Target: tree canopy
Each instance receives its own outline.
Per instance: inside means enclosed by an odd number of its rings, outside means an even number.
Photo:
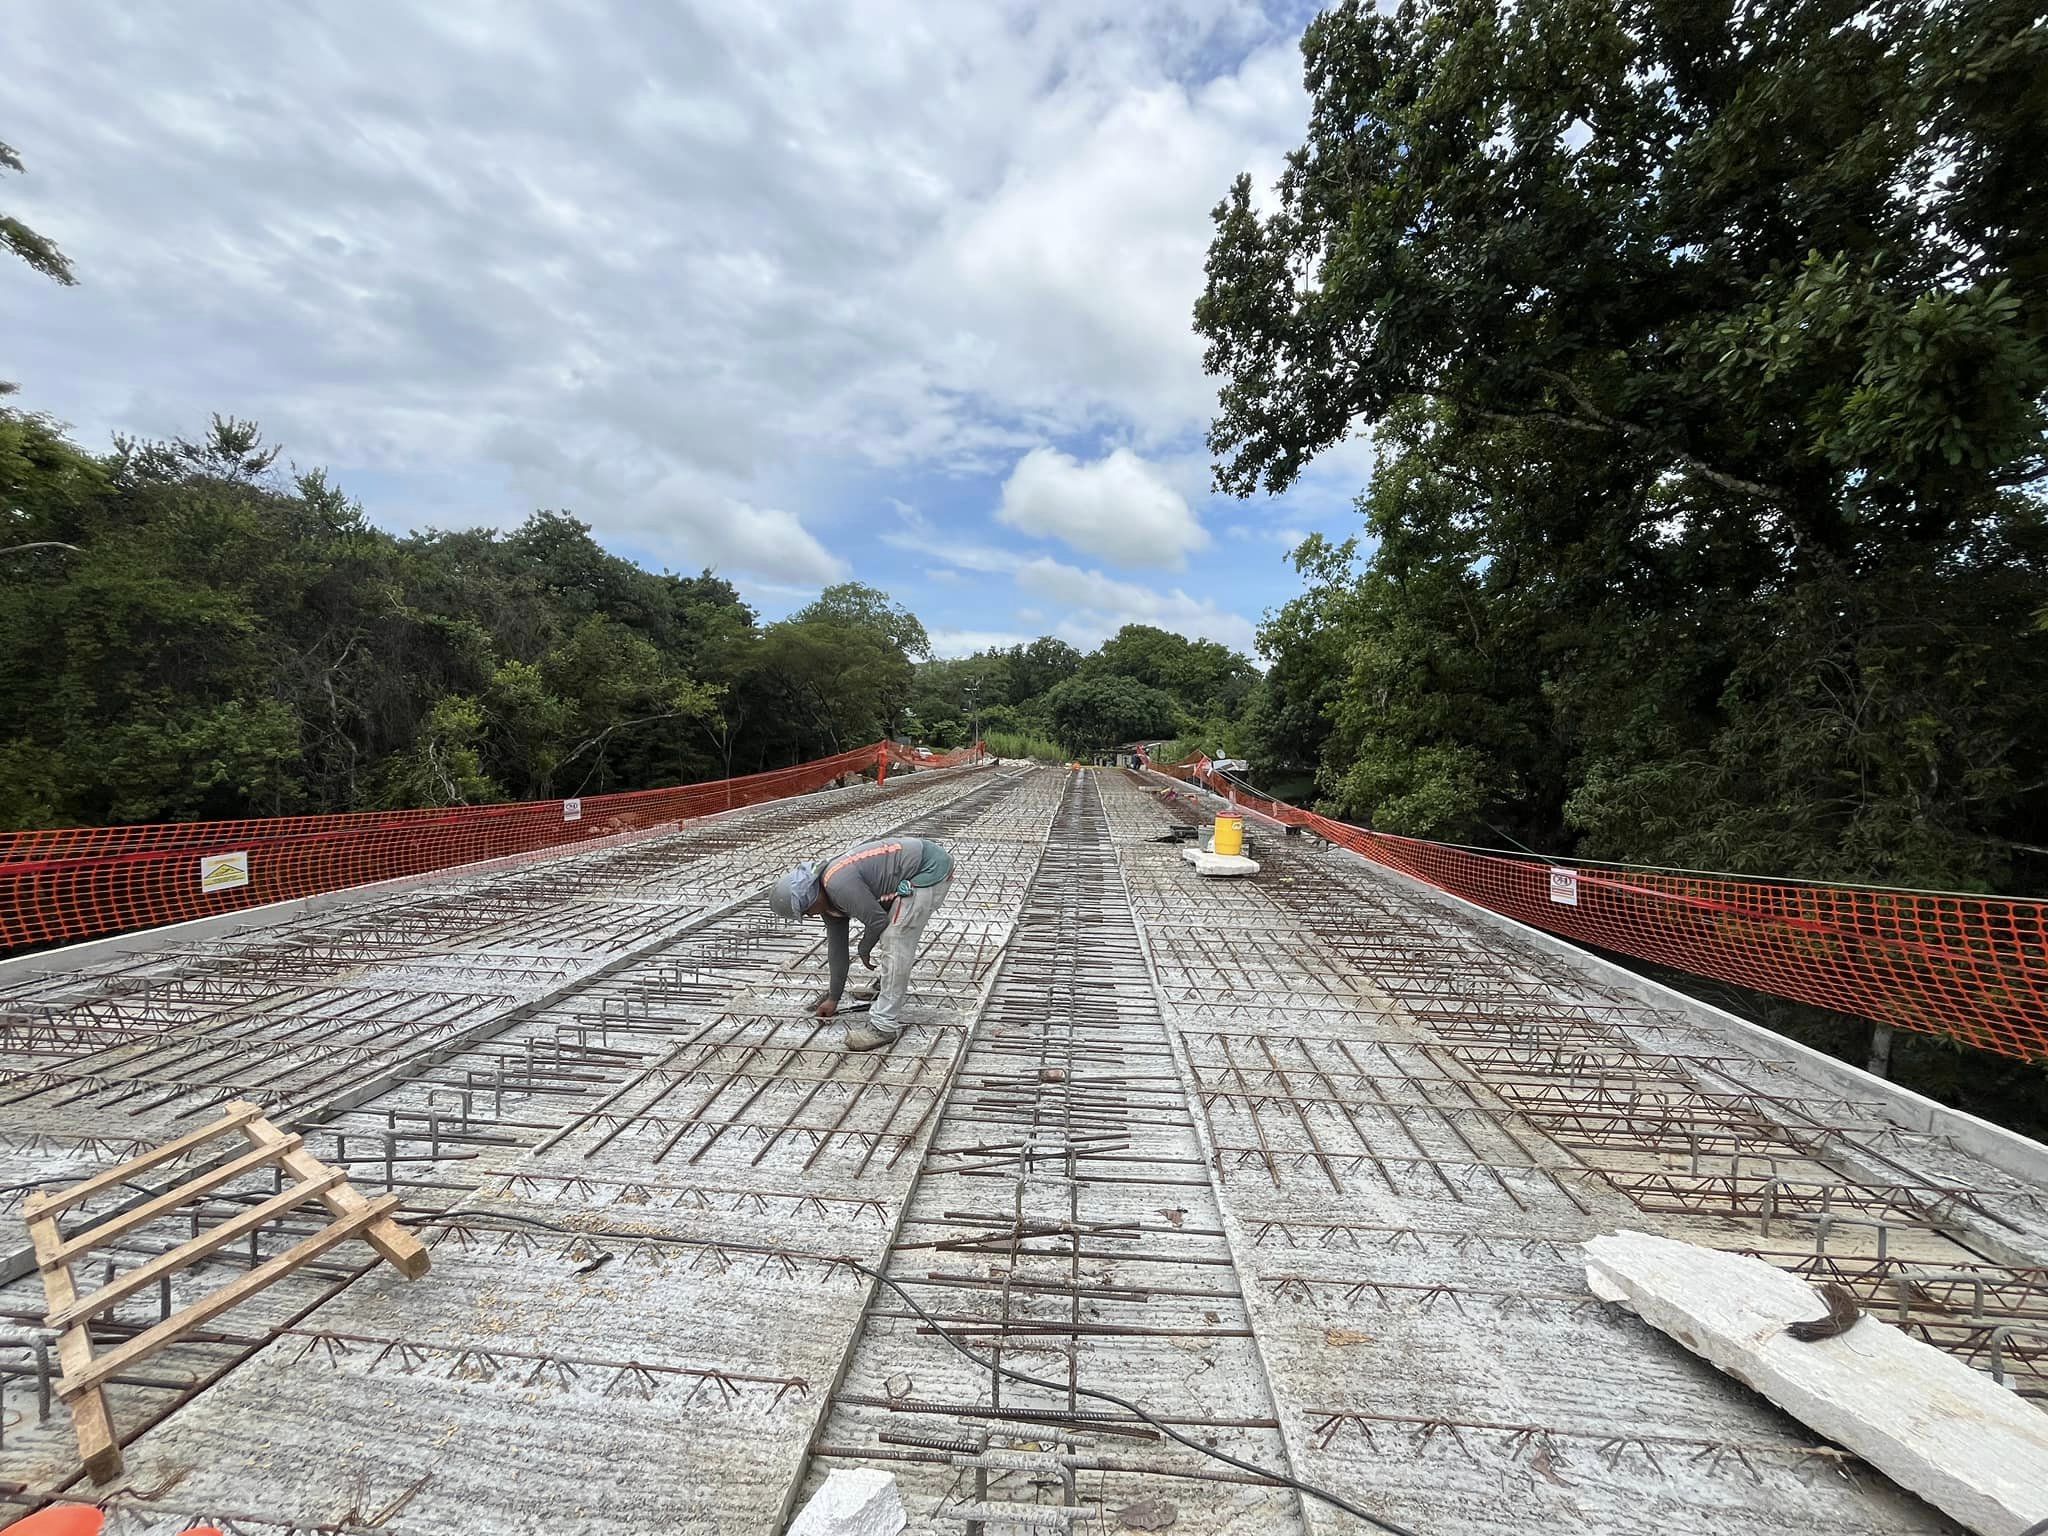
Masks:
[[[1107,674],[1073,677],[1055,686],[1045,698],[1046,712],[1060,740],[1080,750],[1110,748],[1140,739],[1165,736],[1174,731],[1177,719],[1176,701],[1170,694],[1128,675]]]
[[[218,416],[197,438],[120,442],[106,455],[84,452],[44,417],[0,410],[0,547],[29,546],[0,561],[0,826],[23,827],[321,812],[588,794],[758,771],[894,735],[950,748],[971,741],[974,726],[1059,736],[1058,749],[1077,751],[1175,732],[1245,692],[1251,664],[1221,647],[1132,625],[1088,657],[1054,636],[957,660],[933,660],[922,622],[886,593],[854,581],[830,586],[786,619],[765,624],[716,573],[653,573],[605,550],[570,512],[543,509],[509,532],[475,529],[389,534],[320,471],[287,476],[255,423]]]
[[[1372,542],[1365,565],[1317,540],[1298,555],[1310,589],[1267,619],[1261,642],[1274,664],[1256,720],[1262,764],[1311,770],[1334,809],[1406,832],[1525,839],[1555,851],[1795,874],[1981,886],[2010,880],[2015,845],[2044,842],[2048,728],[2030,702],[2048,688],[2048,646],[2032,621],[2048,583],[2042,496],[2048,344],[2048,31],[2037,6],[1985,0],[1948,5],[1791,0],[1732,9],[1586,0],[1409,2],[1391,9],[1343,3],[1312,22],[1303,41],[1310,124],[1265,212],[1242,177],[1219,208],[1197,323],[1223,387],[1211,438],[1219,486],[1240,494],[1287,487],[1313,457],[1359,427],[1376,434],[1380,464],[1360,505]]]
[[[1102,644],[1078,669],[1083,677],[1124,676],[1191,704],[1207,703],[1225,713],[1234,713],[1243,705],[1258,677],[1248,659],[1213,640],[1186,638],[1176,633],[1144,624],[1127,624]]]
[[[880,590],[858,582],[846,582],[826,587],[817,599],[791,617],[794,623],[829,623],[841,628],[869,632],[897,651],[912,659],[928,659],[931,651],[926,631],[917,617]]]
[[[1224,389],[1211,439],[1227,489],[1284,488],[1313,454],[1416,397],[1443,402],[1474,425],[1538,422],[1605,454],[1640,454],[1664,471],[1721,493],[1719,503],[1783,544],[1839,553],[1883,530],[1933,536],[1981,511],[1987,492],[2041,475],[2048,208],[2038,194],[2048,142],[2048,26],[2031,3],[1792,0],[1731,9],[1583,0],[1417,2],[1386,11],[1350,0],[1313,21],[1303,42],[1312,107],[1308,137],[1279,182],[1280,208],[1260,217],[1243,176],[1220,208],[1198,322]]]
[[[968,741],[975,720],[987,731],[1041,739],[1046,747],[1072,754],[1097,751],[1147,739],[1180,739],[1218,754],[1237,748],[1261,691],[1260,676],[1248,658],[1214,641],[1194,639],[1144,624],[1127,624],[1088,654],[1053,636],[964,658],[929,662],[919,668],[912,712],[920,730],[937,746]]]
[[[754,771],[875,739],[900,725],[924,631],[915,618],[871,587],[836,586],[789,619],[763,627],[729,582],[713,574],[654,574],[605,551],[573,515],[543,510],[509,533],[467,529],[392,536],[318,472],[284,478],[255,424],[220,418],[196,441],[124,442],[104,457],[83,452],[41,417],[0,411],[0,546],[61,542],[71,549],[17,552],[0,565],[0,825],[32,826],[343,810],[602,792]]]

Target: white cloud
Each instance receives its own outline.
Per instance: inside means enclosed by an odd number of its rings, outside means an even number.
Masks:
[[[776,576],[793,581],[829,583],[847,574],[846,562],[831,554],[792,514],[782,509],[757,507],[739,500],[729,500],[707,514],[704,508],[678,505],[670,509],[677,524],[663,536],[662,547],[688,564]]]
[[[733,581],[743,599],[769,621],[785,616],[809,604],[819,596],[820,588],[816,585],[805,585],[741,576]]]
[[[1187,553],[1206,546],[1209,537],[1178,490],[1153,466],[1123,447],[1090,464],[1054,448],[1039,447],[1022,457],[1004,485],[997,520],[1022,532],[1058,539],[1075,548],[1125,566],[1184,567]]]
[[[999,473],[1037,444],[1096,429],[1128,443],[1187,500],[1192,470],[1176,461],[1214,405],[1190,323],[1215,203],[1243,168],[1263,186],[1306,119],[1294,22],[1276,22],[1250,0],[1043,0],[935,9],[912,0],[749,6],[360,1],[345,7],[246,7],[222,0],[132,10],[115,29],[62,0],[10,7],[8,134],[33,174],[7,178],[10,207],[74,258],[83,286],[60,290],[13,263],[0,270],[0,328],[23,403],[75,422],[83,434],[193,432],[215,408],[258,418],[296,459],[399,482],[469,483],[479,506],[508,494],[577,511],[605,537],[797,583],[842,571],[833,549],[853,475],[901,468]],[[1127,555],[1073,539],[1103,561]]]
[[[993,546],[938,539],[926,534],[885,533],[880,536],[880,542],[898,549],[939,560],[959,569],[984,574],[1006,573],[1014,570],[1018,559],[1012,552]]]
[[[1007,631],[970,630],[940,627],[928,632],[934,656],[950,659],[967,656],[992,648],[1004,648],[1027,643],[1035,636]]]
[[[1036,603],[1014,609],[1014,619],[1024,625],[1051,625],[1048,631],[1084,650],[1091,649],[1129,622],[1148,624],[1194,638],[1211,638],[1251,655],[1255,646],[1255,626],[1250,620],[1207,597],[1194,597],[1179,586],[1165,591],[1044,556],[1024,558],[980,545],[929,545],[886,534],[884,539],[979,572],[1006,571],[1014,577],[1017,587]]]
[[[1286,551],[1290,551],[1308,537],[1308,531],[1298,527],[1259,527],[1244,523],[1233,523],[1226,528],[1226,535],[1234,541],[1276,544]]]
[[[849,569],[787,510],[758,505],[724,490],[722,478],[681,467],[653,477],[647,464],[622,451],[614,462],[600,452],[580,457],[540,438],[524,437],[497,445],[517,484],[543,505],[565,486],[575,488],[580,497],[566,508],[615,536],[642,546],[682,570],[710,566],[724,573],[815,587],[842,578]]]
[[[1286,34],[1251,52],[1236,69],[1193,88],[1145,67],[1108,79],[1099,71],[1062,86],[1015,126],[1015,145],[993,194],[957,204],[940,239],[920,254],[910,274],[945,334],[934,355],[943,382],[1071,429],[1105,417],[1135,426],[1141,445],[1162,442],[1205,423],[1216,402],[1190,318],[1203,287],[1210,211],[1239,171],[1252,169],[1256,186],[1270,184],[1285,148],[1299,141],[1306,108],[1295,37]]]
[[[1066,611],[1055,631],[1067,641],[1085,649],[1096,645],[1127,623],[1147,624],[1194,638],[1212,639],[1249,654],[1255,644],[1255,625],[1207,598],[1195,598],[1178,587],[1166,592],[1040,556],[1019,566],[1017,574],[1018,586],[1033,596]]]

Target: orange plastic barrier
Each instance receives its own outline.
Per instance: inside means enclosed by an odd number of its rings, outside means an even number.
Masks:
[[[0,1536],[98,1536],[105,1524],[104,1512],[94,1505],[67,1504],[50,1506],[0,1529]]]
[[[1202,785],[1272,819],[1289,823],[1497,913],[1584,944],[1921,1033],[1944,1036],[1994,1053],[2029,1061],[2048,1061],[2048,902],[1553,863],[1539,858],[1487,853],[1371,831],[1256,794],[1214,772],[1208,758],[1198,758],[1157,770]]]
[[[979,758],[979,746],[930,757],[886,741],[781,770],[704,783],[590,797],[419,810],[0,833],[0,953],[123,932],[507,856],[556,849],[820,789],[842,775],[888,766],[951,767]]]
[[[0,1529],[0,1536],[99,1536],[105,1525],[105,1513],[95,1505],[66,1504],[50,1506]],[[212,1526],[189,1527],[180,1536],[223,1536],[219,1528]]]

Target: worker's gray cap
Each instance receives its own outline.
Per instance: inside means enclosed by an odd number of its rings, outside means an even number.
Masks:
[[[769,904],[776,914],[785,919],[798,919],[804,916],[819,894],[820,882],[816,867],[811,864],[800,864],[793,867],[778,879],[769,894]]]

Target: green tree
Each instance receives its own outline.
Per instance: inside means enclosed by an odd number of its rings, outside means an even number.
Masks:
[[[988,700],[990,704],[1005,702],[1013,706],[1021,706],[1040,698],[1060,683],[1076,675],[1081,667],[1082,657],[1075,647],[1055,637],[1043,636],[1024,645],[1013,646],[1009,652],[1007,700]]]
[[[1054,687],[1046,697],[1046,710],[1058,739],[1071,750],[1084,751],[1125,744],[1133,740],[1169,734],[1175,728],[1176,712],[1174,698],[1128,676],[1074,677]]]
[[[1593,668],[1556,684],[1560,712],[1588,711],[1597,747],[1563,810],[1587,854],[1716,868],[1945,887],[1984,888],[2006,882],[2013,843],[2040,841],[2048,766],[2035,700],[2048,677],[2038,637],[2024,633],[2025,615],[2048,564],[1993,558],[1977,569],[1883,571],[1867,578],[1813,580],[1748,606],[1719,654],[1732,664],[1705,669],[1673,644],[1661,668],[1670,683],[1630,697],[1620,678]],[[1719,686],[1711,703],[1680,710],[1695,685]],[[1674,624],[1658,628],[1676,642]]]
[[[0,212],[0,244],[40,273],[63,285],[75,285],[76,281],[70,263],[52,242],[40,235],[16,218]],[[17,152],[4,143],[0,143],[0,169],[20,174],[25,172],[25,167]]]
[[[1264,215],[1242,179],[1221,207],[1197,320],[1223,384],[1211,440],[1225,489],[1285,488],[1312,457],[1361,423],[1378,436],[1381,460],[1365,510],[1380,546],[1355,584],[1313,567],[1311,594],[1268,623],[1270,756],[1319,749],[1324,792],[1351,813],[1438,833],[1493,827],[1621,857],[1932,883],[1995,882],[2011,840],[2040,841],[2048,729],[2022,702],[2048,688],[2048,647],[2027,622],[2048,579],[2040,486],[2048,364],[2047,29],[2036,7],[1986,0],[1946,7],[1787,0],[1739,11],[1551,0],[1533,5],[1410,2],[1382,12],[1346,3],[1317,18],[1304,37],[1311,126]]]
[[[794,622],[824,622],[844,628],[871,631],[889,646],[912,659],[929,658],[930,646],[926,631],[916,616],[878,589],[855,581],[826,586],[815,601],[791,616]]]
[[[1395,451],[1360,505],[1378,548],[1360,576],[1349,577],[1347,551],[1311,544],[1302,551],[1323,585],[1305,600],[1310,612],[1335,619],[1332,631],[1291,632],[1298,648],[1275,664],[1284,686],[1306,683],[1328,726],[1319,783],[1337,812],[1401,834],[1458,838],[1554,839],[1565,787],[1564,738],[1545,695],[1546,679],[1575,659],[1587,636],[1575,617],[1581,602],[1601,602],[1610,581],[1634,579],[1624,562],[1582,566],[1586,544],[1559,541],[1548,559],[1533,560],[1523,551],[1520,521],[1502,512],[1504,497],[1532,501],[1560,522],[1572,507],[1587,516],[1604,507],[1598,486],[1560,472],[1532,488],[1520,484],[1532,446],[1487,435],[1453,443],[1438,432],[1429,412],[1394,419],[1382,440]],[[1344,659],[1334,686],[1322,668],[1335,641]],[[1613,555],[1595,516],[1592,545]]]
[[[0,563],[0,820],[21,826],[453,803],[642,787],[778,765],[821,742],[792,711],[753,615],[722,578],[649,573],[603,550],[573,516],[541,512],[509,535],[483,530],[388,535],[318,470],[288,478],[254,424],[220,417],[197,439],[121,443],[103,458],[81,452],[41,417],[0,411],[0,547],[28,546]],[[876,655],[861,676],[894,693],[853,702],[825,724],[848,731],[899,707],[908,660],[866,631],[831,654]]]
[[[1143,624],[1127,624],[1088,657],[1081,668],[1084,676],[1125,676],[1169,694],[1187,708],[1233,713],[1244,703],[1258,675],[1247,659],[1215,641],[1189,639],[1174,632]]]
[[[264,605],[296,590],[277,581],[295,562],[295,531],[270,517],[262,491],[227,474],[199,445],[190,464],[172,448],[128,451],[88,468],[62,449],[47,426],[16,415],[7,419],[26,480],[0,481],[13,526],[77,546],[59,562],[10,559],[0,573],[9,600],[0,603],[0,685],[12,765],[23,772],[26,799],[5,807],[13,822],[135,820],[297,808],[298,733],[293,711],[276,697],[263,620]]]
[[[1702,481],[1813,560],[1889,529],[1925,536],[1983,515],[1988,492],[2042,473],[2042,394],[2048,383],[2048,200],[2040,196],[2048,134],[2048,23],[2024,0],[1982,0],[1935,9],[1912,1],[1794,0],[1721,11],[1592,0],[1448,0],[1380,10],[1349,0],[1313,21],[1303,42],[1312,107],[1309,136],[1280,179],[1278,209],[1261,217],[1242,176],[1220,208],[1197,320],[1224,386],[1211,440],[1226,489],[1285,488],[1312,455],[1416,396],[1450,402],[1476,422],[1548,421],[1601,447],[1650,453],[1663,473]]]
[[[1358,542],[1355,538],[1333,543],[1314,533],[1291,553],[1296,572],[1309,584],[1304,592],[1268,613],[1258,632],[1258,647],[1271,663],[1248,724],[1253,741],[1249,768],[1259,782],[1276,785],[1315,775],[1332,729],[1332,713],[1348,669],[1349,634],[1353,627]]]
[[[915,673],[907,655],[873,626],[847,623],[831,617],[798,615],[768,627],[763,636],[762,674],[777,702],[777,714],[792,734],[792,753],[798,757],[846,750],[884,736],[895,726],[911,695]]]
[[[383,764],[384,796],[390,805],[408,807],[493,803],[507,798],[501,787],[484,772],[482,744],[488,727],[488,713],[481,700],[451,693],[435,700],[410,747]]]
[[[916,721],[918,739],[935,747],[952,747],[968,741],[976,716],[1008,699],[1013,662],[1010,654],[994,649],[970,657],[929,661],[918,665],[910,710]]]

